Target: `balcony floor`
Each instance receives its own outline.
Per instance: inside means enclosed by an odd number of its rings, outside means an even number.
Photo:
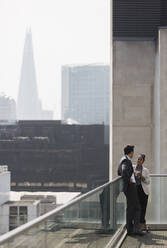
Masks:
[[[132,237],[128,236],[125,240],[121,247],[122,248],[157,248],[162,248],[162,247],[166,248],[167,246],[167,231],[151,231],[151,232],[142,237]]]
[[[98,234],[94,231],[92,230],[65,228],[66,229],[63,228],[55,232],[54,231],[50,232],[46,231],[37,233],[34,235],[23,235],[15,242],[16,241],[11,242],[9,247],[12,248],[20,248],[24,247],[33,248],[42,248],[44,243],[46,248],[101,248],[106,246],[110,240],[112,235],[110,234]],[[27,244],[28,242],[28,246],[26,246]]]

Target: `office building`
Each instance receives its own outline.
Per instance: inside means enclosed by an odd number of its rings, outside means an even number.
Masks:
[[[42,121],[38,120],[30,121],[19,121],[13,126],[0,126],[0,134],[3,129],[3,137],[0,136],[0,163],[7,163],[12,174],[12,190],[19,191],[67,191],[84,192],[97,186],[102,184],[104,182],[108,181],[109,152],[109,146],[106,142],[106,131],[104,125],[71,125],[63,124],[59,121]]]
[[[75,66],[71,65],[63,66],[62,71],[62,119],[67,121],[70,120],[79,124],[109,124],[109,98],[110,70],[108,65],[99,65],[93,64],[91,65],[87,65]]]
[[[6,123],[5,124],[8,122],[11,123],[9,122],[14,122],[16,119],[16,105],[15,100],[10,97],[7,96],[2,94],[1,96],[0,94],[0,124]]]

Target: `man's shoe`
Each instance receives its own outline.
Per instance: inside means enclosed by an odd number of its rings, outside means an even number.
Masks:
[[[133,233],[138,236],[144,236],[146,234],[140,230],[136,231]]]
[[[127,235],[130,236],[134,236],[136,234],[133,232],[127,232]]]

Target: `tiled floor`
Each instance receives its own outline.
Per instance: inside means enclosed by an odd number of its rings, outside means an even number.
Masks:
[[[128,236],[124,242],[122,246],[122,248],[159,248],[164,247],[162,248],[167,248],[167,231],[153,231],[149,233],[142,237],[136,237],[138,236],[130,237]]]

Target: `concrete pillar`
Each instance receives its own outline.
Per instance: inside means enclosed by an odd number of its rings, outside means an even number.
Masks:
[[[110,103],[109,101],[110,107],[110,118],[109,116],[110,122],[110,128],[109,133],[110,137],[109,141],[110,139],[109,145],[110,149],[109,156],[109,180],[111,181],[113,177],[113,127],[112,129],[113,125],[113,0],[110,0]]]
[[[155,83],[154,105],[154,118],[155,132],[154,153],[156,163],[157,173],[167,173],[167,164],[166,166],[167,160],[167,28],[160,28],[159,33],[159,42],[157,52],[157,75]]]
[[[152,40],[115,40],[113,43],[113,71],[112,96],[113,96],[111,104],[112,114],[112,121],[111,125],[112,131],[112,148],[111,146],[112,159],[110,163],[112,164],[112,175],[114,178],[117,174],[117,169],[120,159],[123,154],[123,147],[127,144],[134,144],[136,155],[134,158],[135,163],[138,153],[146,153],[146,165],[152,172],[152,132],[153,110],[153,90],[155,71],[155,42]]]

